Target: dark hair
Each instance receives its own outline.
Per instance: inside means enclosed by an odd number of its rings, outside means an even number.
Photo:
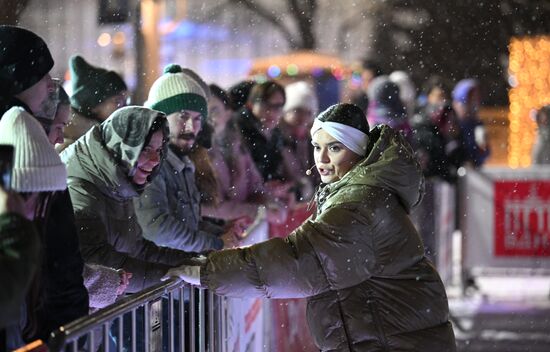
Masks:
[[[223,104],[226,108],[231,108],[230,104],[230,100],[229,96],[226,91],[222,89],[222,88],[215,84],[210,84],[209,87],[212,96],[218,98]]]
[[[317,117],[320,121],[327,122],[335,122],[343,124],[354,128],[359,130],[368,135],[369,133],[369,125],[367,121],[366,117],[362,109],[356,105],[347,103],[340,103],[331,106],[324,111]]]
[[[256,84],[252,89],[248,98],[247,103],[252,104],[259,102],[264,102],[266,101],[277,92],[281,93],[286,103],[286,97],[284,87],[278,83],[274,81],[267,81],[260,84]]]
[[[449,87],[449,85],[444,78],[438,75],[433,75],[425,82],[422,89],[425,94],[429,94],[433,89],[438,88],[442,90],[448,96],[450,92]]]
[[[232,110],[236,111],[246,104],[249,95],[252,88],[255,84],[255,82],[246,80],[248,81],[242,81],[230,87],[228,90],[229,99]]]
[[[373,73],[373,77],[376,77],[384,74],[384,73],[380,65],[376,61],[371,59],[366,58],[362,60],[361,64],[363,69],[371,71]]]

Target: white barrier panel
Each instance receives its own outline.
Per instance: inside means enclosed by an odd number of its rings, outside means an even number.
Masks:
[[[261,299],[247,299],[227,298],[226,301],[225,321],[226,331],[223,332],[225,345],[224,351],[235,352],[263,351],[265,349],[264,336],[266,320],[269,315],[268,309],[268,301]],[[241,241],[241,246],[248,246],[268,239],[268,225],[264,213],[259,215],[247,231],[247,237]]]
[[[492,268],[507,269],[525,269],[547,272],[550,268],[550,167],[534,167],[519,170],[496,168],[489,168],[478,171],[469,170],[461,182],[460,196],[461,200],[461,218],[460,225],[463,235],[463,269],[476,274]]]

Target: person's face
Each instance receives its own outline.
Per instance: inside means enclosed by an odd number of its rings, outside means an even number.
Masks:
[[[209,117],[214,125],[216,131],[222,131],[225,127],[228,121],[230,120],[232,111],[223,104],[222,100],[215,96],[212,96],[208,103]]]
[[[106,120],[113,112],[122,107],[126,106],[126,103],[128,95],[127,91],[123,91],[123,92],[108,98],[104,101],[92,109],[92,112],[102,121]]]
[[[282,116],[285,99],[282,93],[277,91],[264,101],[254,103],[252,110],[253,114],[260,120],[264,128],[270,130],[276,126]]]
[[[137,168],[132,180],[135,184],[140,185],[144,185],[147,181],[148,176],[152,173],[156,166],[158,166],[161,160],[162,155],[163,139],[163,134],[161,130],[157,130],[159,131],[154,132],[148,144],[142,150],[139,155],[136,167]]]
[[[42,79],[29,88],[20,93],[15,96],[25,103],[31,110],[35,114],[39,113],[42,107],[43,102],[47,99],[49,95],[54,89],[54,84],[50,75],[46,74]]]
[[[331,183],[340,180],[358,161],[361,157],[353,152],[338,141],[325,131],[321,129],[314,134],[312,138],[312,143],[314,147],[314,158],[316,167],[321,177],[321,181],[324,183]]]
[[[58,143],[64,143],[64,129],[68,124],[70,117],[70,105],[59,105],[56,112],[55,117],[52,123],[48,134],[48,138],[51,144],[54,145]]]
[[[182,111],[173,113],[167,116],[168,123],[170,131],[170,143],[180,151],[186,153],[192,148],[201,129],[202,121],[202,116],[200,112],[188,110],[182,110]]]
[[[434,87],[429,93],[427,98],[430,105],[443,105],[447,102],[447,98],[446,94],[444,90],[438,87]]]
[[[305,137],[307,134],[313,119],[313,112],[309,109],[300,107],[295,109],[290,110],[285,113],[283,119],[285,123],[292,127],[295,132],[295,137]]]

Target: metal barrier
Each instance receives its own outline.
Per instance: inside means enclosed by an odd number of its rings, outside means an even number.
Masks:
[[[225,300],[203,289],[198,289],[176,279],[172,279],[124,298],[112,305],[61,327],[52,333],[48,345],[50,351],[83,351],[96,352],[101,345],[103,351],[174,351],[179,350],[196,351],[212,351],[222,351],[221,331],[222,313]],[[129,328],[125,320],[130,320]],[[208,321],[208,334],[206,325]],[[186,338],[186,328],[188,333]]]

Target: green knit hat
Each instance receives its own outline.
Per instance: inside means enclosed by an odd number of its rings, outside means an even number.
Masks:
[[[69,62],[72,86],[71,106],[80,113],[86,116],[92,116],[91,110],[107,99],[120,93],[128,89],[120,75],[113,71],[109,71],[102,68],[96,67],[91,65],[78,55],[75,55],[70,58]]]
[[[209,95],[208,85],[193,71],[189,69],[182,69],[178,64],[170,64],[164,68],[164,74],[155,81],[150,89],[148,98],[144,105],[149,108],[163,112],[167,115],[183,110],[190,110],[202,113],[203,118],[207,118],[207,102]]]

